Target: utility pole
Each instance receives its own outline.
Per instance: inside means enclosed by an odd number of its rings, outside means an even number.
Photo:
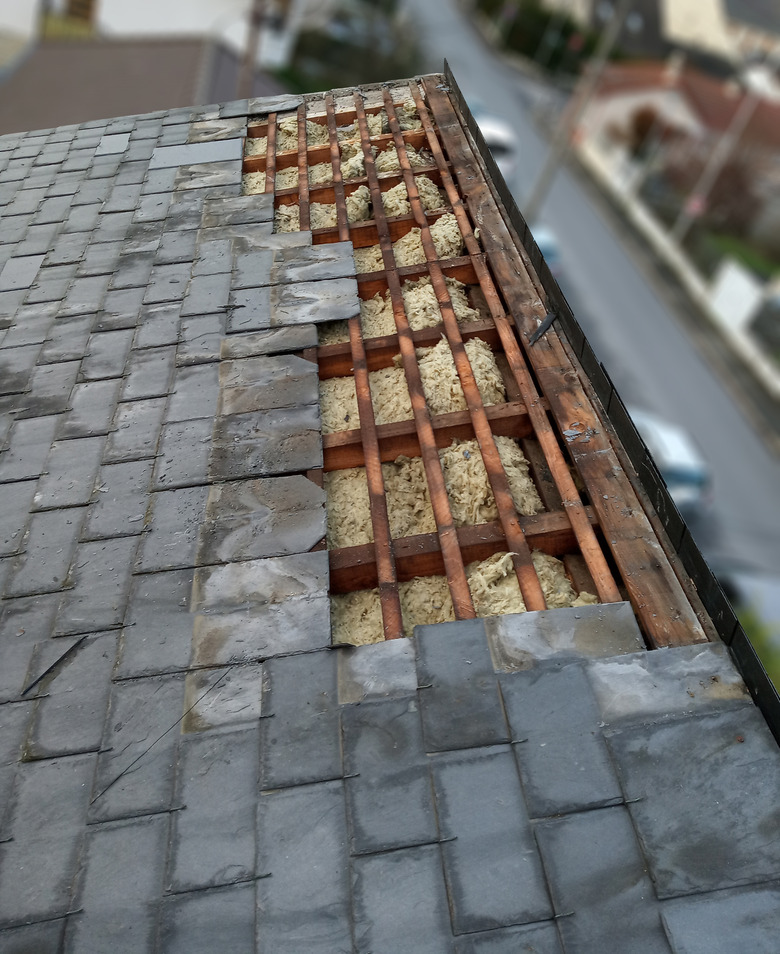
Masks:
[[[536,181],[522,210],[527,222],[533,223],[537,217],[559,167],[563,162],[571,147],[571,137],[594,93],[604,69],[610,53],[618,37],[633,0],[618,0],[618,4],[609,23],[603,33],[598,47],[583,79],[580,90],[575,96],[570,110],[567,108],[554,136],[544,165]]]
[[[669,234],[678,244],[682,243],[689,231],[695,219],[703,210],[706,200],[718,177],[733,153],[734,149],[745,130],[757,107],[761,96],[751,88],[740,104],[727,128],[710,154],[699,178],[688,197]]]
[[[248,16],[248,25],[247,40],[238,80],[237,89],[237,96],[240,99],[251,97],[261,36],[261,28],[263,23],[265,10],[265,0],[251,0]]]

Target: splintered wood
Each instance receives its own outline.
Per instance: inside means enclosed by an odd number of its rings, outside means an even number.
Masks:
[[[353,242],[361,309],[360,317],[319,327],[319,346],[305,355],[319,364],[325,472],[315,476],[326,490],[334,640],[361,643],[410,635],[416,624],[630,599],[649,647],[692,643],[706,638],[583,387],[581,375],[552,329],[532,349],[527,342],[546,312],[541,289],[486,180],[485,166],[439,76],[418,83],[307,97],[295,114],[271,114],[249,124],[244,164],[244,191],[274,194],[275,231],[311,230],[313,243]]]

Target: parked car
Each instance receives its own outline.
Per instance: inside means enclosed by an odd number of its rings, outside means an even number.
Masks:
[[[652,455],[672,498],[681,514],[687,519],[701,516],[706,510],[710,502],[711,490],[711,474],[708,466],[688,432],[683,428],[651,413],[637,408],[628,408],[636,427]]]
[[[510,124],[503,119],[487,112],[478,104],[472,104],[472,112],[490,151],[510,190],[514,190],[518,164],[519,142],[515,133]]]
[[[555,235],[549,227],[539,224],[531,227],[531,231],[536,242],[553,276],[557,279],[561,273],[561,263],[560,252],[557,239]]]

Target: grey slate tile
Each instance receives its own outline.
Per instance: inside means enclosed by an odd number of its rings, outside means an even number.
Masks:
[[[193,122],[189,130],[188,138],[190,142],[203,142],[237,138],[242,138],[246,133],[246,122],[242,119],[237,118],[233,119],[216,119]]]
[[[119,212],[126,212],[135,210],[140,199],[141,191],[140,179],[137,183],[131,184],[115,184],[108,197],[105,201],[102,210],[103,214]]]
[[[181,338],[177,354],[177,366],[187,366],[218,361],[225,328],[225,317],[222,313],[214,315],[193,317],[182,320],[181,329]]]
[[[176,803],[185,807],[173,819],[168,891],[178,892],[229,884],[254,878],[255,873],[258,760],[259,751],[257,727],[234,731],[185,737],[180,745],[176,790]]]
[[[780,929],[780,885],[776,884],[677,899],[666,902],[662,908],[663,922],[675,954],[728,954],[739,950],[770,951],[774,949]]]
[[[193,627],[192,656],[193,666],[221,666],[230,664],[255,662],[269,657],[326,648],[330,645],[329,602],[328,596],[316,596],[310,598],[290,599],[282,603],[247,603],[223,608],[217,611],[196,614]]]
[[[199,163],[180,166],[175,184],[175,190],[200,190],[209,189],[212,196],[215,189],[221,189],[223,194],[236,195],[240,194],[241,168],[241,159],[233,159],[228,161]],[[200,147],[207,145],[222,145],[222,142],[212,144],[196,144]],[[229,140],[228,143],[239,143],[239,140]]]
[[[36,306],[23,306],[17,311],[14,323],[10,325],[2,340],[2,346],[4,351],[12,353],[18,347],[32,345],[41,345],[45,340],[53,324],[58,306],[55,302]]]
[[[157,147],[152,154],[149,165],[151,169],[190,165],[197,163],[221,163],[227,160],[242,159],[242,139],[230,139],[225,141]]]
[[[268,222],[273,220],[273,199],[269,196],[242,195],[234,198],[207,198],[205,201],[202,228],[210,228],[223,226],[251,224],[262,222]]]
[[[424,748],[419,710],[416,703],[406,699],[377,703],[373,705],[344,707],[341,714],[345,773],[353,854],[365,854],[437,842],[439,838],[433,802],[430,771]]]
[[[166,422],[184,421],[202,418],[213,419],[216,413],[219,393],[219,364],[203,364],[177,368],[171,386],[171,392],[166,413]]]
[[[192,650],[193,618],[189,607],[194,571],[187,570],[137,576],[133,578],[126,615],[117,673],[117,677],[123,679],[182,670],[187,667]]]
[[[420,695],[427,751],[440,751],[488,745],[509,741],[509,735],[486,640],[483,621],[475,620],[418,627],[416,633],[418,652],[418,677],[420,686],[429,686]]]
[[[19,410],[16,416],[18,421],[28,418],[33,418],[61,413],[67,410],[69,398],[79,370],[79,362],[75,361],[35,367],[30,382],[30,392],[19,405]]]
[[[29,287],[46,257],[42,254],[21,257],[17,256],[9,259],[5,264],[0,272],[0,291]]]
[[[229,302],[229,311],[226,329],[229,334],[245,334],[251,332],[270,330],[272,322],[272,307],[271,298],[272,290],[270,286],[247,289],[236,289],[231,291]]]
[[[515,927],[463,936],[457,939],[454,954],[564,954],[556,927],[551,921],[543,924]]]
[[[59,310],[58,317],[65,317],[83,314],[91,314],[98,311],[102,305],[110,278],[110,274],[103,274],[76,278],[71,284]]]
[[[170,192],[153,190],[147,194],[143,194],[133,215],[133,224],[161,223],[167,216],[171,200]]]
[[[209,490],[206,486],[181,488],[150,494],[144,527],[145,531],[140,547],[135,572],[150,572],[186,568],[195,565],[199,529],[204,517]]]
[[[59,508],[87,504],[91,498],[95,480],[99,467],[105,441],[103,436],[63,441],[55,441],[45,464],[46,472],[40,479],[32,504],[36,510]]]
[[[125,402],[167,396],[174,367],[176,352],[175,346],[164,346],[151,349],[135,350],[131,352],[125,368],[125,378],[120,399]]]
[[[104,463],[142,459],[156,456],[166,401],[162,398],[120,404],[117,408],[114,423],[114,429],[110,435],[104,456]]]
[[[92,330],[94,315],[58,319],[50,328],[36,362],[40,364],[55,363],[80,359],[84,354],[89,336]]]
[[[113,632],[86,639],[47,677],[39,683],[36,691],[46,695],[38,701],[27,744],[28,758],[47,758],[99,749],[109,696],[111,674],[116,661],[118,637]]]
[[[7,450],[0,457],[0,483],[37,477],[41,474],[58,422],[55,416],[16,421],[11,427]]]
[[[99,757],[90,811],[92,821],[99,821],[167,811],[172,807],[176,757],[179,735],[177,725],[183,714],[184,678],[180,675],[167,675],[116,683],[112,687],[110,707],[102,751]]]
[[[21,757],[28,727],[35,705],[31,700],[3,706],[0,712],[2,716],[0,723],[0,838],[5,838],[6,817],[11,807],[11,793],[17,764]],[[0,934],[0,942],[2,942],[2,934]]]
[[[198,237],[199,241],[197,254],[193,266],[192,276],[198,276],[210,274],[230,273],[233,266],[233,258],[232,243],[228,238],[217,241],[213,240],[209,241],[202,231],[198,231]]]
[[[338,278],[326,282],[308,281],[275,286],[270,289],[270,321],[266,327],[277,327],[309,323],[318,323],[354,317],[359,314],[360,304],[357,294],[357,281],[353,278]],[[240,330],[264,330],[260,327],[255,329],[247,327],[240,315],[240,309],[257,310],[261,315],[263,298],[258,299],[258,288],[233,291],[230,302],[239,313],[238,321],[243,321]]]
[[[70,409],[62,416],[57,434],[59,440],[83,438],[104,434],[108,434],[115,411],[120,383],[120,379],[108,379],[100,381],[88,382],[75,385],[71,393]]]
[[[77,277],[107,275],[112,275],[117,269],[122,246],[120,242],[104,242],[91,244],[86,249],[77,271]]]
[[[161,911],[160,944],[167,954],[211,954],[219,950],[239,952],[255,950],[254,928],[255,918],[255,889],[253,884],[243,884],[229,887],[168,897],[163,900]]]
[[[159,454],[156,464],[153,489],[161,490],[205,484],[207,480],[209,456],[213,426],[211,419],[198,419],[193,421],[175,422],[168,423],[163,426],[160,441]]]
[[[448,906],[438,846],[426,846],[359,858],[353,861],[353,886],[355,909],[355,937],[358,950],[384,954],[424,951],[428,954],[450,954],[453,950],[450,929]]]
[[[148,284],[154,263],[156,253],[155,249],[139,251],[123,251],[119,258],[117,267],[111,280],[110,286],[112,290],[118,289],[139,288]]]
[[[343,783],[336,781],[262,794],[258,804],[258,874],[268,873],[272,876],[257,882],[258,919],[257,944],[265,954],[298,950],[313,954],[334,954],[352,951],[350,924],[349,877]]]
[[[24,553],[16,561],[14,572],[6,586],[6,597],[58,591],[64,586],[84,516],[84,508],[79,507],[35,513],[30,519],[24,542]]]
[[[496,669],[506,671],[517,671],[531,668],[539,661],[555,657],[559,659],[610,656],[644,651],[644,644],[630,603],[625,602],[493,617],[485,619],[485,626]]]
[[[134,537],[79,543],[68,578],[69,589],[63,596],[56,623],[55,635],[64,635],[72,633],[90,633],[117,627],[123,620],[130,582],[130,572],[135,556],[137,541]]]
[[[319,404],[319,378],[316,364],[295,355],[257,357],[220,363],[220,413],[224,415],[240,414],[277,408]]]
[[[29,255],[46,254],[51,248],[56,237],[62,226],[59,222],[50,224],[30,225],[27,229],[22,242],[18,245],[16,250],[18,255]]]
[[[200,531],[197,560],[199,564],[219,563],[304,552],[311,550],[325,535],[325,495],[322,489],[301,475],[214,484],[210,489],[205,519]]]
[[[117,377],[122,375],[132,343],[133,333],[131,329],[98,332],[91,335],[88,344],[88,351],[81,365],[81,375],[84,380],[97,380]]]
[[[130,137],[130,132],[108,134],[102,136],[95,150],[95,156],[122,154],[125,151],[128,145]]]
[[[221,667],[187,672],[185,683],[185,715],[182,725],[182,733],[203,732],[214,729],[237,728],[245,724],[256,724],[262,713],[263,667],[259,664]]]
[[[147,459],[104,465],[98,473],[93,494],[82,533],[81,540],[92,540],[139,535],[145,531],[149,487],[154,461]]]
[[[145,285],[119,289],[110,289],[105,296],[102,311],[98,314],[95,325],[95,331],[108,331],[120,329],[132,329],[138,324],[143,311],[143,298],[145,294]]]
[[[90,241],[90,232],[83,232],[62,234],[56,238],[46,256],[45,267],[52,267],[75,264],[80,262]]]
[[[65,919],[58,919],[53,921],[45,921],[10,929],[6,931],[0,930],[0,948],[6,954],[55,954],[59,954],[65,925]]]
[[[93,238],[93,241],[105,242],[124,241],[133,218],[133,213],[128,211],[110,212],[104,213],[105,202],[101,208],[101,212]],[[114,172],[110,170],[107,174],[113,177]]]
[[[47,197],[41,204],[33,221],[35,225],[48,224],[54,224],[64,222],[67,218],[69,213],[72,200],[72,193],[71,195],[51,196]]]
[[[326,594],[329,583],[328,557],[326,551],[320,551],[209,567],[203,567],[198,570],[193,591],[192,604],[193,610],[202,610],[208,613],[217,612],[250,603],[284,603],[295,599],[308,598]]]
[[[542,920],[553,915],[540,858],[536,847],[511,749],[504,746],[465,752],[454,752],[431,759],[441,836],[445,840],[442,850],[452,912],[453,929],[456,934],[469,933]]]
[[[0,701],[16,700],[25,687],[33,653],[37,643],[49,640],[59,599],[59,594],[46,594],[25,598],[6,598],[1,605],[0,628]]]
[[[8,556],[19,552],[23,544],[23,532],[37,484],[35,480],[27,480],[3,485],[0,495],[0,556]]]
[[[340,728],[336,683],[336,655],[328,652],[310,652],[270,659],[265,665],[266,687],[263,702],[266,717],[261,722],[261,789],[278,789],[337,778],[342,775]]]
[[[223,360],[235,360],[264,355],[282,354],[318,346],[316,325],[298,325],[289,327],[256,332],[243,335],[233,335],[222,341],[221,356]]]
[[[138,314],[138,325],[134,342],[135,349],[142,349],[176,344],[179,338],[180,310],[176,302],[142,306]]]
[[[67,220],[62,227],[62,233],[66,234],[79,233],[93,233],[98,226],[100,210],[102,206],[102,198],[95,201],[92,193],[86,194],[83,186],[75,195],[70,213]]]
[[[606,951],[641,951],[645,954],[671,954],[660,921],[660,906],[654,895],[627,811],[624,807],[613,807],[540,822],[535,828],[544,863],[556,912],[560,917],[558,924],[567,954],[602,954]]]
[[[80,843],[83,832],[96,756],[89,754],[36,762],[21,763],[17,770],[14,794],[14,806],[8,828],[11,840],[0,848],[0,924],[7,925],[62,916],[69,910],[72,883],[78,869]],[[52,805],[57,805],[57,826],[41,825],[41,819],[48,817]]]
[[[507,675],[499,680],[513,738],[522,742],[514,747],[529,811],[532,817],[549,816],[623,801],[621,789],[601,732],[601,716],[584,670],[578,665],[558,666],[547,663],[530,672]]]
[[[168,301],[180,301],[184,299],[190,277],[190,267],[189,263],[165,265],[155,265],[152,270],[144,301],[146,303],[158,303]]]
[[[181,314],[185,316],[208,314],[227,310],[231,284],[229,274],[217,273],[218,274],[201,275],[191,279],[182,307]]]
[[[417,677],[413,644],[410,640],[401,639],[372,644],[354,649],[343,648],[338,653],[338,691],[340,704],[371,702],[408,697],[417,693]]]
[[[273,263],[270,270],[271,284],[285,284],[323,280],[330,281],[356,275],[352,241],[346,241],[324,245],[296,247],[273,251]]]
[[[160,264],[192,263],[195,258],[198,234],[197,229],[169,232],[164,232],[161,239],[155,255],[155,263]]]
[[[607,738],[619,768],[634,824],[643,847],[659,898],[780,879],[780,840],[766,836],[777,828],[777,792],[780,788],[780,762],[776,744],[760,712],[751,705],[717,714],[696,716],[665,725],[650,725],[616,732]]]
[[[177,173],[176,167],[170,167],[168,168],[150,170],[145,177],[142,193],[144,200],[148,197],[156,194],[160,194],[166,196],[173,191],[175,181]]]
[[[162,879],[169,822],[167,816],[154,816],[90,829],[86,842],[83,872],[76,904],[79,913],[69,918],[66,930],[64,950],[68,954],[90,954],[108,950],[120,954],[135,954],[153,949],[157,923],[157,907]]]
[[[611,724],[633,721],[656,721],[706,709],[721,708],[730,703],[737,705],[749,702],[749,695],[742,679],[731,661],[726,647],[719,644],[704,644],[663,649],[649,653],[635,654],[596,661],[589,666],[587,672],[599,704],[602,721]]]
[[[40,344],[31,344],[0,352],[0,395],[19,394],[29,389],[33,373],[41,348]]]
[[[284,408],[245,414],[238,414],[216,420],[210,467],[210,472],[214,479],[227,480],[295,473],[322,466],[319,408],[316,404],[302,407]]]

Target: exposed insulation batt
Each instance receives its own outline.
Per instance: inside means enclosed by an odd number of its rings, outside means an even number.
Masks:
[[[412,330],[419,330],[442,323],[441,313],[431,279],[426,276],[416,281],[403,283],[402,289],[405,311]],[[454,279],[446,278],[445,282],[457,321],[467,322],[480,320],[480,313],[469,305],[466,290],[466,286]]]
[[[341,168],[342,178],[346,181],[355,178],[361,177],[365,175],[365,164],[364,155],[361,143],[358,141],[346,141],[341,144]]]
[[[298,187],[299,175],[298,168],[294,166],[276,171],[274,184],[276,189],[289,189]]]
[[[463,239],[454,214],[446,213],[430,225],[431,236],[436,250],[437,256],[440,260],[456,257],[462,254],[464,247]],[[420,229],[414,228],[408,233],[393,244],[393,250],[397,266],[404,266],[424,263],[426,259],[421,239]]]
[[[395,334],[396,328],[393,312],[390,293],[386,291],[383,297],[378,291],[372,298],[361,301],[360,305],[361,325],[363,337],[367,339]]]
[[[419,195],[425,211],[431,212],[445,207],[446,203],[442,193],[434,181],[425,175],[417,175],[415,179]]]
[[[387,117],[384,109],[377,113],[366,113],[366,119],[370,138],[376,137],[388,132]],[[337,127],[337,134],[339,141],[356,139],[360,139],[360,131],[358,122],[356,121],[351,124]]]
[[[332,163],[328,162],[321,162],[309,167],[309,181],[310,185],[319,185],[331,182],[333,177]]]
[[[323,433],[325,434],[354,429],[360,427],[358,406],[354,378],[350,376],[328,378],[319,382],[320,407]]]
[[[375,166],[377,173],[399,172],[401,168],[397,151],[395,146],[391,144],[384,150],[378,153],[375,159]],[[411,168],[421,167],[429,164],[429,160],[418,152],[411,144],[406,144],[406,151]]]
[[[327,544],[330,549],[362,545],[373,541],[373,532],[370,511],[370,501],[364,468],[350,468],[324,473],[324,487],[327,497]]]
[[[351,194],[346,196],[346,206],[348,222],[352,223],[368,220],[371,216],[371,207],[370,192],[367,186],[361,185]],[[334,228],[338,225],[336,203],[324,203],[312,202],[310,206],[310,223],[312,229],[327,228]]]
[[[400,456],[393,462],[382,464],[382,473],[386,496],[391,535],[393,539],[436,531],[436,525],[429,494],[422,458],[409,458]]]
[[[418,349],[417,356],[426,402],[432,414],[443,414],[466,409],[467,404],[455,366],[453,357],[446,339],[442,338],[434,348]],[[480,338],[474,338],[465,343],[465,350],[483,402],[486,406],[501,403],[505,398],[505,386],[489,346]]]
[[[382,193],[382,201],[384,212],[387,217],[396,217],[410,214],[411,209],[405,184],[402,182]]]
[[[378,425],[411,419],[413,415],[412,407],[404,372],[402,367],[387,367],[369,373],[372,402],[376,424]]]
[[[258,171],[260,172],[246,173],[242,175],[242,191],[244,195],[259,194],[265,192],[265,186],[266,176],[264,171]]]
[[[291,232],[300,230],[300,210],[298,205],[289,204],[277,207],[274,212],[274,232]]]
[[[332,642],[336,644],[364,645],[381,641],[384,637],[380,602],[378,590],[373,589],[335,596],[331,600]],[[415,626],[453,621],[455,617],[446,578],[442,576],[421,577],[399,584],[399,593],[405,637],[411,637]]]
[[[336,227],[337,223],[336,203],[317,203],[315,202],[310,204],[310,224],[312,229],[329,228]]]
[[[349,341],[348,321],[344,320],[338,320],[317,325],[318,343],[321,346],[325,346],[344,343]]]
[[[510,553],[497,553],[486,560],[470,564],[466,569],[468,582],[477,615],[481,617],[526,612]],[[559,608],[594,604],[598,602],[595,596],[586,592],[576,594],[570,584],[561,561],[540,551],[533,551],[532,558],[546,600],[549,608]]]
[[[297,115],[293,114],[285,117],[277,125],[277,139],[276,148],[278,153],[298,149],[298,124]],[[314,146],[328,144],[328,129],[323,125],[307,119],[306,124],[306,138],[308,146]]]
[[[384,265],[380,246],[378,244],[360,248],[355,248],[353,254],[357,273],[361,273],[377,271],[384,269]]]
[[[497,520],[499,515],[497,507],[477,440],[454,441],[450,446],[438,451],[455,526],[473,525]],[[526,516],[541,512],[544,508],[528,469],[528,463],[518,445],[510,437],[496,436],[495,441],[517,512]]]
[[[413,100],[406,100],[401,104],[395,106],[396,115],[401,129],[403,131],[417,130],[422,128],[422,122],[418,115],[416,105]]]
[[[261,155],[265,155],[267,151],[267,137],[262,137],[260,138],[247,138],[246,141],[245,155],[248,156]]]
[[[382,641],[384,637],[380,600],[377,589],[372,589],[337,595],[331,597],[331,631],[333,644],[364,645]]]

